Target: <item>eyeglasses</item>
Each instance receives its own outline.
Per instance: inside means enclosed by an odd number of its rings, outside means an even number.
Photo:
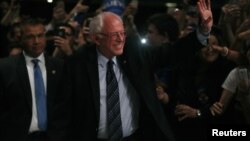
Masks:
[[[126,38],[126,32],[124,31],[120,31],[116,32],[112,32],[102,33],[98,33],[112,39],[116,39],[120,37],[124,38],[125,36]]]

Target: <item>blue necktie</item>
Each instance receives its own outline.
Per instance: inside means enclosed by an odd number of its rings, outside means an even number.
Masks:
[[[108,132],[108,140],[111,141],[120,141],[122,138],[123,137],[121,120],[120,109],[119,94],[118,83],[114,72],[113,67],[114,62],[111,60],[109,60],[107,64],[107,70],[106,79],[107,89],[106,87],[107,95],[107,106]]]
[[[43,131],[45,131],[47,126],[47,110],[45,90],[42,74],[41,70],[38,63],[39,63],[39,60],[37,59],[32,60],[32,61],[34,64],[34,74],[35,92],[35,96],[37,109],[38,125],[39,129]]]

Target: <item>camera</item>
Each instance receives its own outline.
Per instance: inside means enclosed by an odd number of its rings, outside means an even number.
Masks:
[[[65,38],[66,37],[65,33],[66,35],[65,29],[59,28],[58,30],[57,28],[56,35],[57,36],[61,36],[59,37]]]

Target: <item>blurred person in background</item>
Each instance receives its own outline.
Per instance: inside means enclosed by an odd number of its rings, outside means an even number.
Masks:
[[[220,30],[214,27],[210,34],[209,41],[209,45],[196,52],[192,59],[187,59],[183,64],[177,67],[174,73],[175,74],[174,78],[175,82],[176,93],[173,98],[176,103],[174,110],[176,117],[175,117],[177,121],[175,126],[176,130],[177,137],[180,141],[185,139],[192,140],[202,140],[206,141],[208,139],[207,134],[207,130],[210,124],[217,123],[219,122],[214,119],[209,109],[212,104],[219,99],[221,94],[222,90],[220,86],[230,71],[235,65],[217,52],[211,46],[218,45],[222,45],[222,41],[221,34]],[[230,117],[223,117],[220,122],[231,123]]]
[[[53,52],[52,56],[55,57],[63,58],[65,56],[69,56],[73,54],[74,50],[76,50],[75,43],[74,44],[75,31],[73,27],[70,24],[66,23],[65,23],[60,24],[56,27],[55,32],[53,39],[53,47],[55,47],[54,51]]]

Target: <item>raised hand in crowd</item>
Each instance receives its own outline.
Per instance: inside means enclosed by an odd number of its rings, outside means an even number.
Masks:
[[[250,38],[249,31],[250,33],[249,29],[250,31],[250,18],[248,18],[244,21],[243,22],[239,27],[236,32],[237,36],[237,38],[239,38],[241,40],[246,40]]]
[[[199,0],[197,3],[197,8],[199,12],[201,19],[201,24],[200,31],[206,34],[207,33],[210,31],[213,25],[213,18],[211,8],[210,0],[207,0],[207,4],[205,0]]]
[[[4,16],[1,20],[1,24],[7,26],[19,21],[20,19],[20,4],[16,1],[18,0],[11,0],[11,2],[9,6],[8,10],[5,14]]]

